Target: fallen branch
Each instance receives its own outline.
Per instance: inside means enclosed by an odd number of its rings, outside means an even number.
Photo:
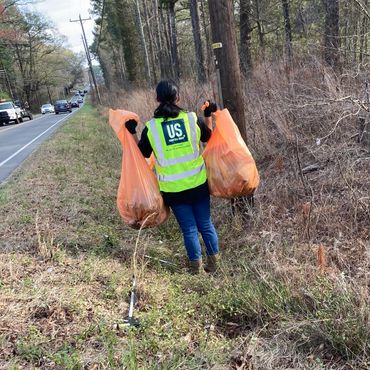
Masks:
[[[357,116],[361,110],[361,107],[357,112],[353,113],[350,113],[345,115],[338,119],[333,128],[328,134],[321,138],[318,138],[317,141],[320,142],[330,137],[336,130],[340,122],[344,120],[346,118],[354,116]]]

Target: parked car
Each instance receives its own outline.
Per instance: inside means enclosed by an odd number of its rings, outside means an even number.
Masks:
[[[43,114],[50,113],[55,113],[55,110],[53,105],[49,103],[47,104],[43,104],[40,109],[41,109],[41,113]]]
[[[61,112],[72,112],[72,108],[70,103],[66,100],[59,100],[55,102],[54,106],[55,114],[59,114]]]
[[[0,103],[0,125],[8,124],[8,123],[12,121],[16,123],[24,122],[23,121],[23,119],[21,109],[15,105],[12,101],[6,101]]]
[[[82,97],[78,97],[77,100],[77,101],[79,104],[83,103],[83,98]]]

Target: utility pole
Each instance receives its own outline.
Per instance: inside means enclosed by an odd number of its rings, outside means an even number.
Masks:
[[[216,73],[219,74],[218,84],[223,101],[219,102],[221,106],[223,105],[229,110],[237,125],[244,140],[247,141],[245,116],[239,59],[235,30],[235,25],[232,0],[210,0],[208,1],[213,43],[212,47],[214,51],[216,66]]]
[[[93,69],[92,64],[90,53],[88,47],[86,36],[83,24],[83,21],[91,20],[91,18],[82,19],[80,13],[79,15],[79,19],[73,20],[70,19],[70,22],[80,22],[81,27],[82,31],[82,40],[86,55],[86,56],[91,74],[93,81],[95,90],[98,100],[99,104],[102,104],[100,94]]]
[[[216,67],[217,81],[221,106],[224,105],[230,112],[240,131],[242,137],[247,143],[246,125],[243,96],[238,49],[236,40],[233,0],[208,0],[212,37],[214,55]],[[235,214],[237,210],[243,215],[248,215],[248,211],[249,207],[253,207],[254,200],[253,196],[236,198],[231,200],[232,213]]]
[[[92,87],[93,85],[92,81],[91,74],[90,70],[88,68],[87,73],[89,81],[89,86]]]

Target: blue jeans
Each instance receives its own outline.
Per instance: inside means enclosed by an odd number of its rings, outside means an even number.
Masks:
[[[178,222],[182,232],[188,257],[190,261],[199,260],[202,256],[202,252],[200,242],[198,236],[198,230],[201,234],[206,248],[207,255],[213,255],[217,254],[219,250],[218,243],[218,237],[214,226],[211,220],[210,209],[210,198],[209,196],[193,204],[186,204],[172,205],[171,208]]]

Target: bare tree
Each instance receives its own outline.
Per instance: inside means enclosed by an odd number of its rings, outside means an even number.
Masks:
[[[197,71],[198,81],[202,83],[206,80],[204,64],[204,59],[202,46],[200,32],[200,28],[198,10],[197,0],[189,0],[189,3],[191,18],[193,34],[195,49],[195,56]]]
[[[292,34],[290,18],[290,13],[289,4],[288,0],[281,0],[283,9],[284,22],[285,34],[285,51],[288,64],[292,62],[293,55],[292,40]]]
[[[325,24],[324,47],[324,59],[331,67],[335,68],[339,68],[339,55],[338,50],[340,46],[339,29],[339,0],[322,0],[325,8]]]
[[[154,50],[155,39],[153,35],[153,29],[150,23],[148,7],[147,2],[147,0],[144,0],[143,4],[144,10],[145,24],[147,31],[149,43],[150,60],[152,68],[152,72],[154,81],[155,83],[157,81],[156,66],[156,60]]]
[[[364,15],[363,13],[361,23],[360,48],[359,57],[360,63],[363,63],[364,55],[365,54],[367,54],[367,47],[368,41],[367,34],[368,22],[368,18],[365,13]],[[364,5],[367,9],[368,7],[368,0],[364,0]]]
[[[148,82],[151,83],[151,76],[149,58],[147,46],[141,18],[140,9],[140,5],[139,0],[135,0],[135,4],[136,22],[139,32],[141,42],[144,54],[145,69],[146,77]]]
[[[35,0],[4,0],[0,2],[0,15],[4,13],[7,9],[13,6],[31,4],[35,2]]]
[[[240,0],[240,62],[242,71],[245,77],[249,77],[251,75],[253,66],[252,64],[251,49],[251,34],[252,30],[250,17],[251,9],[250,0]]]
[[[180,77],[179,64],[178,52],[177,43],[177,37],[176,20],[175,5],[177,1],[178,0],[168,0],[168,9],[169,21],[170,37],[170,41],[172,60],[173,64],[174,78],[177,79]]]
[[[208,14],[205,7],[204,0],[200,0],[200,4],[201,16],[202,22],[203,32],[205,36],[206,48],[206,54],[207,58],[206,68],[208,77],[210,76],[210,72],[212,59],[212,51],[210,42],[209,27],[209,23],[207,20],[207,16]]]

